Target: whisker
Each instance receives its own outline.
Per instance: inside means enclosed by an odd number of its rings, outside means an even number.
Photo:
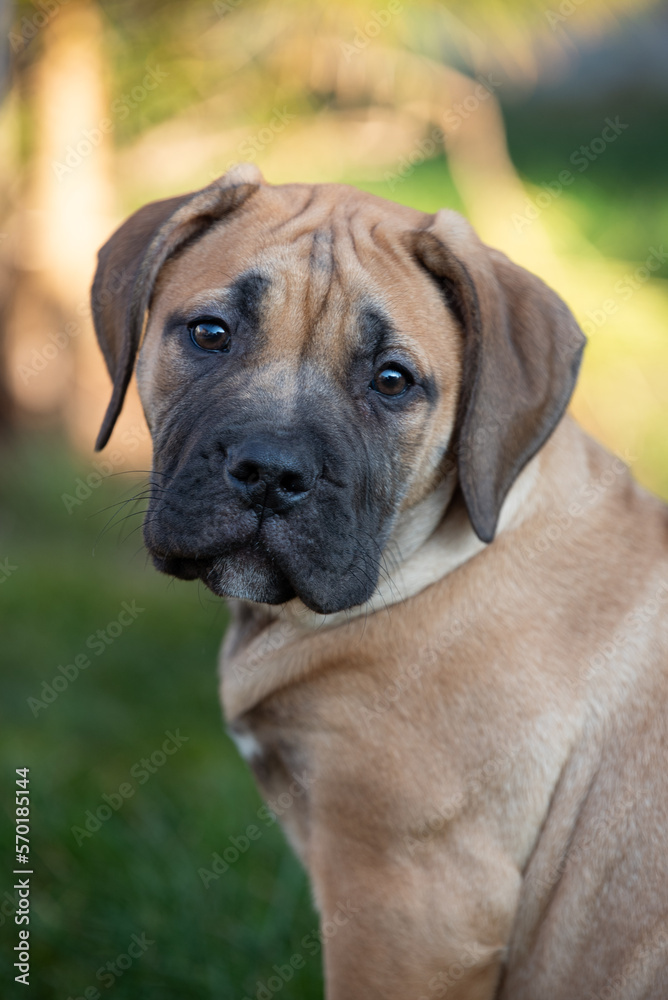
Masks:
[[[133,469],[131,470],[123,470],[109,474],[104,478],[111,478],[123,475],[135,475],[158,476],[163,476],[172,479],[173,477],[168,474],[155,469],[147,470],[139,470]]]
[[[121,507],[133,502],[136,502],[142,499],[150,499],[152,494],[151,490],[147,489],[132,497],[118,501],[101,508],[88,516],[87,520],[107,511],[117,507]]]
[[[113,514],[99,532],[93,544],[93,554],[95,554],[95,549],[98,543],[108,530],[110,530],[114,523],[120,524],[127,517],[139,514],[147,514],[148,508],[141,511],[132,511],[119,519],[120,510],[115,510]],[[134,498],[125,502],[125,505],[140,503],[142,498]]]

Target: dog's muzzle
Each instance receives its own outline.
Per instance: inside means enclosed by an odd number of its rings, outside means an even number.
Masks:
[[[366,601],[375,587],[378,573],[378,527],[374,500],[350,470],[350,447],[340,449],[339,458],[312,428],[267,430],[258,426],[200,438],[183,450],[174,467],[157,463],[156,485],[145,525],[145,540],[157,569],[183,579],[200,578],[215,594],[277,605],[298,596],[312,609],[326,613]]]

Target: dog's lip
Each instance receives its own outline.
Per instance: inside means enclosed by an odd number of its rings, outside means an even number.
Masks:
[[[154,564],[159,571],[183,580],[192,580],[199,579],[218,597],[226,598],[236,595],[227,592],[220,584],[219,573],[221,562],[232,554],[227,550],[224,556],[220,553],[212,553],[202,557],[173,553],[167,554],[154,549],[149,549]],[[286,577],[285,582],[290,588],[291,594],[279,603],[297,596],[290,580]],[[244,547],[240,547],[235,551],[244,550],[246,560],[253,558],[253,549],[249,550]]]
[[[160,553],[155,550],[150,550],[156,569],[179,579],[191,581],[199,578],[216,597],[228,598],[237,595],[226,592],[220,585],[217,570],[217,563],[225,557],[221,555],[210,555],[206,557],[199,557]],[[260,603],[278,603],[283,604],[295,597],[299,597],[305,606],[317,614],[326,615],[344,610],[351,606],[346,604],[327,607],[322,606],[307,593],[303,593],[295,587],[290,577],[285,575],[285,583],[290,587],[290,594],[285,596],[277,602],[264,599]]]
[[[151,549],[151,555],[157,568],[161,571],[184,580],[192,580],[200,578],[206,581],[205,576],[211,571],[214,560],[210,557],[185,556],[164,553]]]

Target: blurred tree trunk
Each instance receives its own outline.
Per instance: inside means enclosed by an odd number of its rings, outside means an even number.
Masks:
[[[8,361],[6,345],[6,330],[12,302],[11,290],[14,276],[9,268],[3,262],[0,266],[0,442],[5,441],[10,435],[15,425],[15,408],[7,377]]]
[[[14,5],[8,0],[4,0],[0,5],[0,102],[4,102],[4,106],[0,106],[0,190],[2,194],[2,201],[0,205],[0,439],[6,439],[14,425],[14,406],[7,376],[8,361],[6,345],[7,341],[7,325],[10,308],[13,280],[12,267],[5,245],[7,240],[6,221],[9,213],[8,194],[10,190],[10,174],[14,169],[14,159],[7,147],[10,142],[10,120],[12,116],[6,100],[9,84],[10,65],[9,60],[9,36]]]
[[[60,8],[30,45],[40,47],[26,71],[24,112],[31,116],[33,145],[14,220],[17,237],[16,255],[19,271],[8,323],[10,368],[13,393],[22,409],[36,417],[65,422],[79,439],[90,447],[98,407],[96,399],[109,391],[106,376],[99,365],[89,320],[88,295],[97,250],[112,226],[111,137],[98,128],[109,115],[104,86],[106,77],[102,43],[102,23],[99,8],[87,0],[78,0]]]

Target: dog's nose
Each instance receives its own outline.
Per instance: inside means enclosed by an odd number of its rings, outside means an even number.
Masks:
[[[261,505],[276,513],[286,511],[305,498],[314,486],[319,471],[315,458],[301,446],[259,438],[247,441],[228,450],[227,472],[231,483],[252,505]]]

